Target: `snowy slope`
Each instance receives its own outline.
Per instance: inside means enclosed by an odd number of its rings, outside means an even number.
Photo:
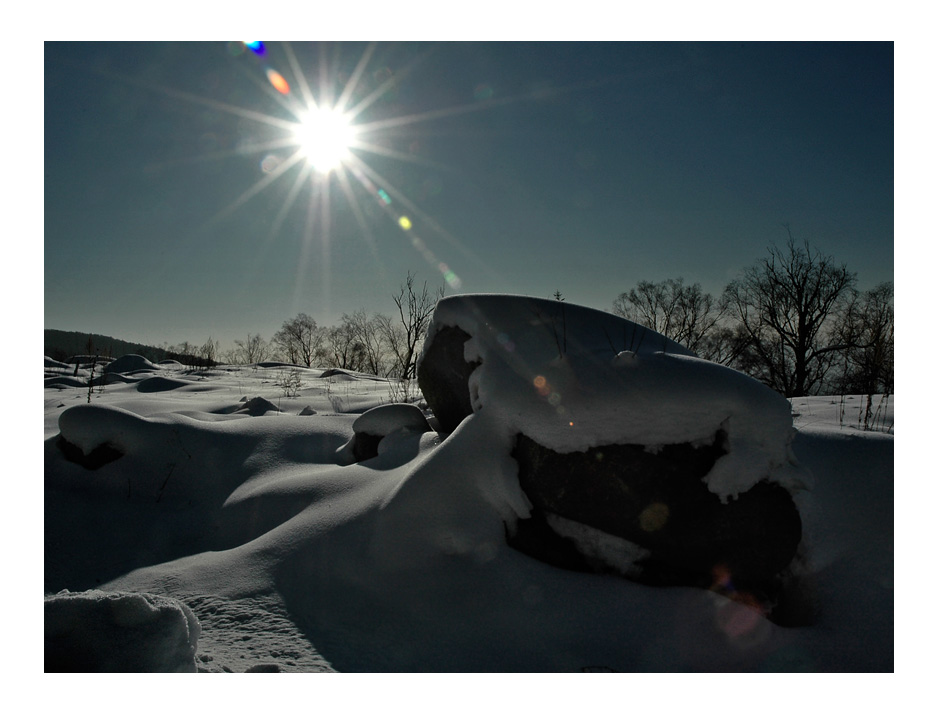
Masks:
[[[789,447],[800,471],[809,475],[812,488],[799,498],[809,550],[803,572],[821,608],[815,625],[782,629],[746,606],[704,589],[647,587],[613,576],[572,573],[539,562],[506,546],[504,524],[527,511],[499,413],[478,411],[449,436],[400,430],[381,442],[377,458],[344,466],[336,458],[361,413],[398,395],[386,382],[364,377],[319,378],[321,370],[302,370],[303,388],[289,399],[277,385],[282,367],[221,367],[200,375],[162,367],[95,389],[89,406],[87,388],[66,385],[45,388],[45,594],[91,590],[149,593],[177,598],[201,623],[195,661],[200,671],[485,671],[489,672],[674,671],[889,671],[893,669],[893,436],[839,425],[819,398],[793,404],[799,429]],[[106,443],[122,456],[91,470],[66,459],[58,443],[60,435],[84,452]],[[668,363],[696,358],[639,358],[649,375]],[[253,397],[263,397],[277,410],[242,410]]]

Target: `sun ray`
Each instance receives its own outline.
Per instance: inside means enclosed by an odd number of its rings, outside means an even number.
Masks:
[[[450,169],[447,165],[426,158],[419,155],[415,155],[379,145],[370,143],[357,137],[350,146],[355,149],[359,149],[371,154],[377,155],[439,170],[446,170]]]
[[[332,295],[331,288],[332,268],[331,263],[331,213],[330,192],[331,182],[323,178],[321,182],[322,186],[321,230],[321,245],[323,249],[323,260],[320,265],[320,272],[324,296],[326,300],[326,311],[331,311],[330,299]]]
[[[339,87],[335,76],[342,61],[337,45],[331,55],[325,44],[319,44],[316,81],[311,84],[292,45],[284,44],[281,59],[286,78],[275,71],[273,55],[266,53],[253,65],[261,71],[250,72],[241,64],[251,81],[290,118],[266,113],[179,90],[126,77],[118,79],[189,103],[283,131],[283,136],[177,160],[168,160],[158,166],[226,159],[237,156],[268,154],[259,165],[264,174],[206,222],[209,227],[231,217],[244,205],[298,168],[259,248],[263,253],[284,227],[292,211],[301,202],[304,188],[309,188],[295,287],[297,291],[308,274],[310,251],[320,251],[321,283],[328,297],[333,223],[332,202],[342,194],[378,267],[383,267],[379,255],[379,244],[357,190],[358,184],[409,240],[412,247],[450,282],[459,280],[428,243],[426,238],[442,239],[443,244],[482,268],[488,276],[497,277],[499,272],[486,265],[470,248],[379,172],[375,166],[360,155],[370,155],[442,171],[453,171],[451,167],[417,154],[402,151],[384,141],[413,127],[521,102],[534,101],[572,91],[575,87],[552,88],[509,97],[494,98],[422,112],[357,121],[398,83],[437,51],[435,46],[414,56],[358,102],[351,102],[376,53],[376,43],[367,44],[350,75]],[[316,146],[333,129],[336,136],[330,145]],[[342,193],[330,191],[333,175]],[[347,121],[353,128],[342,126],[338,120]],[[324,124],[335,120],[335,128]],[[313,126],[304,128],[304,119]]]
[[[281,129],[289,130],[294,123],[265,113],[226,103],[189,92],[164,85],[142,80],[109,70],[96,68],[91,71],[106,77],[154,92],[219,111],[235,116],[259,122]]]
[[[353,164],[362,171],[370,180],[373,184],[380,185],[395,199],[448,242],[452,246],[469,259],[477,263],[487,271],[492,271],[483,261],[454,236],[433,220],[431,216],[425,212],[390,182],[365,162],[359,160]],[[395,218],[399,219],[399,215]]]
[[[319,89],[320,93],[319,102],[320,105],[325,104],[331,105],[331,100],[330,91],[332,84],[328,69],[328,61],[326,57],[326,50],[324,44],[319,44]]]
[[[357,125],[362,133],[369,133],[397,127],[405,126],[487,110],[495,106],[508,104],[522,100],[519,98],[502,98],[488,100],[481,102],[453,106],[430,111],[369,122]]]
[[[335,109],[340,112],[345,113],[345,109],[349,100],[357,87],[361,77],[376,48],[376,43],[371,42],[368,46],[356,65],[355,69],[345,86],[341,95],[335,105]],[[352,119],[355,115],[350,112],[348,113]]]
[[[244,67],[239,65],[242,74],[265,94],[292,116],[296,116],[299,104],[291,91],[289,84],[271,65],[266,62],[262,65],[264,69],[262,77]],[[295,74],[299,70],[298,66],[294,67],[291,61],[292,53],[288,45],[284,44],[288,61]],[[305,82],[305,78],[299,73],[295,79],[301,85]],[[285,87],[278,87],[278,82],[274,79],[279,76],[279,81],[285,84]]]
[[[313,170],[307,166],[302,166],[298,173],[269,229],[261,248],[265,250],[277,237],[289,213],[303,189],[309,180]]]
[[[378,243],[371,228],[365,218],[359,202],[350,181],[345,167],[343,165],[337,173],[337,177],[357,223],[368,246],[375,264],[383,279],[387,278],[386,272],[378,251]]]
[[[291,43],[284,43],[284,46],[288,61],[299,86],[302,97],[302,101],[308,109],[313,109],[317,108],[316,101],[303,72],[293,49]]]
[[[402,126],[406,126],[478,112],[487,111],[496,107],[519,103],[541,100],[547,97],[555,97],[584,89],[592,88],[606,84],[627,81],[627,77],[611,77],[542,90],[533,90],[523,94],[499,98],[494,98],[422,112],[363,123],[357,125],[362,134],[374,132]],[[350,113],[356,117],[358,107]]]
[[[300,255],[296,267],[296,278],[294,282],[294,295],[293,300],[295,305],[302,293],[303,281],[309,261],[309,253],[315,243],[317,222],[324,228],[319,233],[318,248],[322,254],[319,264],[323,276],[321,284],[325,297],[331,296],[331,246],[327,211],[329,178],[313,173],[311,177],[311,197],[308,205],[303,237],[300,243]]]
[[[435,47],[431,49],[419,56],[413,59],[405,66],[394,75],[388,78],[357,104],[348,112],[349,117],[352,121],[358,117],[362,112],[382,97],[396,83],[405,77],[435,52]]]
[[[206,224],[213,225],[228,217],[244,204],[274,182],[290,168],[302,160],[302,154],[298,149],[285,161],[279,164],[274,170],[262,177],[226,207],[215,214]]]
[[[148,171],[159,170],[176,166],[184,166],[235,158],[252,154],[295,147],[295,142],[288,138],[279,138],[255,144],[245,144],[230,148],[188,156],[168,159],[146,165]]]

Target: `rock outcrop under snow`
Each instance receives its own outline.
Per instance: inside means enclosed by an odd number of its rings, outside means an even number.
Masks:
[[[801,539],[801,520],[791,495],[808,482],[793,462],[791,407],[783,397],[740,372],[703,360],[663,336],[619,317],[562,302],[503,295],[463,295],[441,299],[436,308],[419,365],[420,386],[442,426],[451,431],[469,414],[484,415],[513,447],[520,485],[533,507],[529,523],[522,519],[515,528],[514,546],[558,564],[618,572],[654,584],[712,585],[725,572],[769,603],[775,598],[779,573],[792,561]]]

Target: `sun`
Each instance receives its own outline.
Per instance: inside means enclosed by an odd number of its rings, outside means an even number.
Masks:
[[[351,158],[351,149],[355,143],[357,133],[350,116],[333,108],[317,107],[299,114],[297,123],[293,131],[293,136],[302,156],[318,173],[327,174],[337,169]]]

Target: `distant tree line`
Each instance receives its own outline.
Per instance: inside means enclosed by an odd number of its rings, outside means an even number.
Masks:
[[[153,362],[175,360],[193,369],[205,369],[222,363],[247,364],[275,361],[310,367],[333,367],[380,376],[410,380],[416,378],[416,363],[436,303],[444,294],[444,287],[431,290],[426,281],[419,286],[414,275],[410,273],[392,298],[397,310],[395,314],[369,313],[362,309],[342,316],[339,324],[332,326],[321,326],[309,314],[301,313],[285,321],[268,341],[258,334],[248,333],[245,339],[234,340],[234,347],[222,352],[219,342],[210,337],[202,344],[187,342],[157,347],[131,343],[99,335],[53,330],[45,330],[45,355],[56,360],[84,363],[91,358],[110,359],[127,354],[137,354]]]
[[[643,281],[614,299],[612,312],[672,338],[705,359],[744,371],[786,396],[894,393],[894,315],[892,282],[883,283],[865,292],[856,291],[856,274],[804,241],[796,241],[788,228],[788,240],[782,247],[770,245],[767,255],[727,285],[719,298],[703,292],[699,283],[687,285],[681,277],[657,282]],[[225,352],[211,336],[202,345],[185,343],[157,348],[76,332],[46,331],[46,355],[63,362],[78,354],[95,355],[137,353],[155,362],[172,359],[199,370],[222,363],[251,365],[271,360],[308,367],[332,367],[409,381],[416,378],[416,364],[436,302],[444,295],[444,287],[432,290],[409,273],[393,297],[396,314],[369,313],[362,309],[343,315],[338,325],[322,326],[305,312],[285,321],[269,340],[251,332]],[[552,297],[565,300],[558,289]]]
[[[76,356],[93,356],[98,355],[102,358],[117,357],[128,354],[138,354],[154,362],[166,359],[165,350],[141,344],[124,341],[107,336],[80,332],[45,329],[44,334],[44,354],[55,360],[65,362]]]
[[[653,282],[645,281],[614,299],[613,312],[674,339],[705,359],[721,363],[751,375],[786,396],[894,393],[894,315],[892,282],[883,283],[863,293],[855,290],[856,274],[803,241],[796,241],[788,228],[788,239],[784,247],[769,246],[768,256],[743,271],[741,276],[729,283],[719,298],[703,292],[699,284],[686,285],[682,278]]]
[[[222,361],[234,364],[252,364],[267,361],[277,361],[309,367],[330,367],[407,380],[416,378],[416,363],[436,302],[445,294],[442,287],[431,290],[426,282],[418,286],[415,276],[408,272],[407,278],[392,297],[397,311],[395,315],[368,312],[362,309],[342,316],[339,324],[331,326],[321,326],[305,312],[283,322],[279,330],[267,341],[258,334],[248,333],[245,339],[235,340],[233,348],[219,355]]]

